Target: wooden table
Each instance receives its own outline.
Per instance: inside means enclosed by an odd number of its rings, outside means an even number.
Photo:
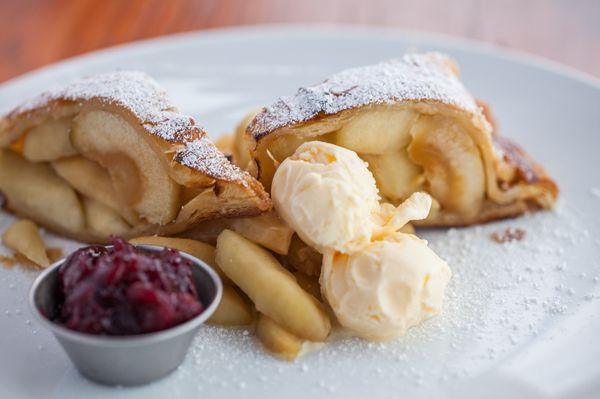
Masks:
[[[68,57],[101,48],[134,40],[172,33],[225,26],[272,23],[301,23],[306,22],[367,24],[438,32],[481,40],[524,51],[555,60],[600,77],[600,0],[195,0],[0,0],[0,82],[46,64]]]

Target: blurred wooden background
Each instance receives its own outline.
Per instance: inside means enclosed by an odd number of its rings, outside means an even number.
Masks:
[[[68,57],[101,48],[130,41],[173,33],[226,26],[271,23],[300,23],[304,22],[365,24],[431,31],[481,40],[508,47],[522,50],[558,61],[600,77],[600,0],[153,0],[0,0],[0,82],[49,63]]]

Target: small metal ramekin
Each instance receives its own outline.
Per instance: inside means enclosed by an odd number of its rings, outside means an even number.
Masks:
[[[29,302],[32,312],[40,323],[50,329],[80,373],[86,377],[101,384],[129,386],[145,384],[168,375],[181,364],[194,336],[204,322],[214,313],[220,302],[223,288],[221,280],[211,267],[200,260],[180,251],[182,256],[193,262],[192,273],[199,297],[204,309],[202,313],[186,322],[168,329],[156,332],[136,335],[118,336],[96,335],[74,331],[52,321],[48,318],[53,316],[56,308],[58,276],[58,270],[64,260],[56,262],[39,275],[34,282],[29,293]],[[152,251],[160,251],[164,247],[140,245],[138,247]]]

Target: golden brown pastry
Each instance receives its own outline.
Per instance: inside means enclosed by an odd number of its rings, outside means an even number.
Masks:
[[[254,165],[245,168],[254,173],[269,191],[275,168],[303,142],[317,140],[333,143],[355,151],[366,161],[377,182],[382,199],[397,205],[415,191],[425,191],[433,195],[435,205],[428,219],[418,222],[422,225],[467,225],[520,214],[526,211],[552,207],[558,195],[558,187],[542,168],[510,140],[498,136],[478,105],[459,80],[457,67],[452,60],[438,53],[407,54],[402,58],[370,66],[343,71],[315,86],[302,88],[292,97],[284,97],[262,110],[248,126],[244,140],[254,159]]]
[[[83,79],[43,94],[19,106],[0,120],[0,190],[7,197],[8,209],[62,234],[85,241],[104,241],[110,233],[128,237],[144,234],[175,234],[187,229],[200,221],[220,217],[255,215],[271,208],[270,199],[259,182],[227,160],[191,117],[180,114],[156,82],[141,72],[114,72]]]

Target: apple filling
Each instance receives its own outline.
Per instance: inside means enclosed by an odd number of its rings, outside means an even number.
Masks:
[[[210,185],[181,186],[171,176],[168,164],[157,155],[157,144],[142,135],[121,115],[101,110],[84,110],[74,116],[44,121],[23,132],[22,136],[9,147],[0,150],[0,191],[6,196],[9,209],[63,234],[89,241],[105,241],[111,234],[127,237],[145,232],[152,233],[160,232],[163,227],[169,234],[185,229],[200,216],[198,210],[205,203],[215,202],[216,195]],[[218,209],[213,212],[217,216]]]
[[[136,226],[151,224],[164,224],[174,220],[179,207],[178,187],[169,176],[168,171],[139,137],[138,133],[121,118],[104,111],[81,112],[76,118],[62,118],[58,120],[50,120],[35,126],[24,133],[21,147],[0,150],[0,190],[6,195],[10,209],[62,233],[92,241],[103,241],[112,234],[126,236]],[[141,168],[139,162],[148,162],[149,167]]]
[[[0,149],[0,189],[6,197],[8,207],[23,216],[37,221],[46,226],[58,231],[84,231],[86,223],[83,210],[83,206],[75,190],[64,180],[57,175],[48,163],[35,163],[28,161],[20,155],[8,149]]]
[[[445,212],[459,215],[464,220],[472,220],[479,214],[485,198],[486,176],[480,148],[467,127],[451,116],[435,115],[415,109],[390,106],[366,107],[349,118],[340,117],[344,121],[340,126],[320,121],[321,126],[314,135],[294,134],[295,128],[284,129],[272,138],[268,135],[259,139],[256,152],[260,180],[267,188],[279,163],[292,154],[303,142],[316,140],[329,142],[355,151],[368,165],[375,178],[383,200],[396,205],[404,201],[414,192],[425,191],[431,194]]]
[[[117,196],[124,205],[133,209],[144,219],[149,222],[162,225],[172,221],[177,214],[179,206],[179,187],[175,181],[171,179],[169,172],[163,163],[157,160],[156,154],[148,141],[141,139],[135,128],[119,116],[105,111],[81,112],[74,120],[71,138],[74,146],[83,156],[96,162],[108,172]]]

